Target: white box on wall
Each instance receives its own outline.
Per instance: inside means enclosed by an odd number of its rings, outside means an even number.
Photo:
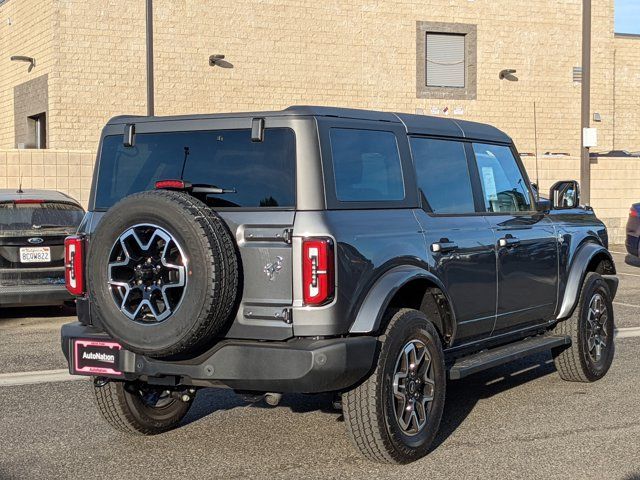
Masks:
[[[583,128],[583,147],[588,148],[597,147],[598,142],[597,141],[597,128]]]

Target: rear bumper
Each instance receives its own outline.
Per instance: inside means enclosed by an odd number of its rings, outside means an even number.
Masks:
[[[154,359],[123,350],[118,361],[118,370],[124,373],[125,380],[140,380],[154,384],[171,385],[217,386],[224,385],[238,390],[278,392],[315,393],[337,391],[349,388],[365,377],[372,367],[378,344],[376,337],[353,337],[316,340],[299,338],[283,342],[268,342],[224,340],[208,351],[193,359],[181,361],[167,361]],[[74,338],[108,341],[109,337],[94,328],[77,323],[62,326],[62,348],[69,364],[70,373],[74,374],[74,360],[71,354]]]
[[[66,289],[64,285],[12,285],[6,286],[0,285],[0,307],[19,306],[54,305],[75,299]]]

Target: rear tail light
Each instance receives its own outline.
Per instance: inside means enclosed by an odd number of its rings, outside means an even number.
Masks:
[[[333,300],[335,289],[334,256],[334,248],[332,240],[327,238],[311,238],[303,240],[303,296],[304,304],[314,306],[326,304]]]
[[[84,294],[84,239],[79,236],[70,236],[65,239],[65,284],[68,291],[75,296],[80,296]]]
[[[638,211],[634,208],[632,207],[629,212],[629,216],[632,217],[638,217],[639,215]]]
[[[45,203],[44,200],[38,199],[16,199],[15,201],[14,199],[14,204],[40,204]]]

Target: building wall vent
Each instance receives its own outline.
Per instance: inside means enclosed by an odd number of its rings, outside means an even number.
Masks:
[[[573,67],[573,82],[576,83],[582,83],[582,67]]]

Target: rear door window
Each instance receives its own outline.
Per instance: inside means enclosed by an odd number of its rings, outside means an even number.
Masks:
[[[396,201],[405,199],[405,193],[401,161],[395,134],[387,131],[364,130],[341,128],[330,128],[330,139],[337,200],[344,202]]]
[[[410,140],[419,188],[421,189],[432,211],[437,214],[462,214],[475,212],[475,208],[473,192],[464,143],[454,141],[415,137]]]
[[[509,146],[474,143],[473,146],[482,187],[485,206],[487,212],[496,213],[503,213],[524,212],[532,210],[532,197],[522,172]]]
[[[206,200],[209,205],[216,207],[262,208],[267,207],[295,207],[295,133],[286,128],[267,128],[262,142],[251,142],[251,129],[195,131],[137,134],[134,147],[124,147],[121,135],[104,137],[100,161],[95,204],[96,209],[106,209],[125,196],[141,191],[153,189],[156,181],[164,179],[182,179],[193,184],[206,184],[233,191],[229,193],[208,195]]]

